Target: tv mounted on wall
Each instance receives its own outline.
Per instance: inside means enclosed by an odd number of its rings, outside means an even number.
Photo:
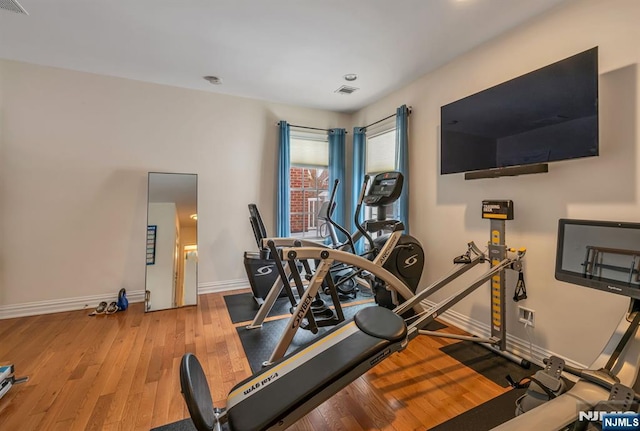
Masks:
[[[640,299],[640,223],[559,219],[555,274],[556,279],[567,282],[634,298]]]
[[[466,179],[483,178],[548,171],[548,162],[593,156],[598,156],[598,49],[596,47],[441,107],[441,174],[466,172]]]

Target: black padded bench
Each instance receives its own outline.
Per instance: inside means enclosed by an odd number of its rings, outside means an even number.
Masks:
[[[219,421],[226,421],[227,428],[232,431],[254,431],[270,429],[285,429],[391,354],[404,348],[407,343],[407,327],[400,316],[383,307],[369,307],[359,311],[351,322],[345,322],[325,334],[312,344],[289,355],[235,386],[228,395],[226,412]],[[186,370],[187,379],[197,379],[196,373]],[[198,403],[200,408],[211,400],[209,393],[209,398]],[[194,413],[186,400],[195,423]],[[186,399],[189,391],[183,391]]]

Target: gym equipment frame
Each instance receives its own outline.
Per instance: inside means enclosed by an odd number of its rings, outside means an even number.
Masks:
[[[488,278],[482,277],[476,282],[438,304],[428,311],[426,317],[420,318],[425,321],[424,326],[433,321],[436,317],[471,293],[486,281],[491,280],[491,336],[487,338],[448,334],[424,330],[419,331],[422,335],[438,336],[476,342],[488,348],[492,351],[526,368],[530,368],[530,362],[506,350],[506,304],[505,267],[520,272],[522,268],[520,259],[505,266],[503,264],[507,258],[507,250],[516,252],[514,248],[509,250],[505,244],[505,221],[513,219],[514,206],[512,200],[484,200],[482,204],[482,218],[490,220],[490,241],[488,247],[489,258],[478,249],[473,242],[469,243],[469,247],[465,256],[471,260],[453,273],[434,283],[423,290],[424,295],[423,299],[434,293],[477,264],[489,260],[492,268],[500,268],[496,271],[491,271]],[[412,300],[400,306],[396,311],[401,315],[411,304]],[[523,257],[526,251],[523,247],[518,252]],[[473,259],[469,257],[475,255]]]
[[[284,430],[310,411],[393,353],[403,350],[411,340],[420,335],[421,328],[468,293],[507,268],[517,268],[526,251],[518,250],[513,257],[507,257],[495,265],[485,274],[476,280],[465,294],[430,310],[423,316],[407,325],[398,313],[416,306],[431,292],[424,291],[409,298],[406,303],[392,311],[383,307],[369,307],[359,311],[352,321],[344,322],[317,339],[314,343],[278,360],[234,387],[228,395],[226,410],[213,408],[205,374],[195,356],[188,354],[183,357],[181,368],[181,384],[184,397],[195,425],[199,429],[219,429],[225,422],[230,431]],[[283,249],[282,254],[292,261],[298,259],[319,259],[319,265],[307,291],[292,319],[299,319],[332,263],[336,260],[364,268],[385,282],[391,288],[402,294],[408,290],[395,276],[381,266],[356,255],[337,250],[304,247]],[[379,260],[384,260],[386,253],[380,253]]]
[[[416,295],[391,273],[391,279],[382,279],[394,296],[399,295],[406,301],[393,310],[401,316],[412,308],[418,314],[416,324],[420,327],[425,327],[440,315],[491,279],[491,334],[489,338],[448,334],[420,329],[422,335],[438,336],[476,342],[525,368],[530,368],[530,362],[506,350],[506,328],[505,307],[506,291],[504,270],[508,268],[517,271],[522,271],[520,259],[526,252],[525,248],[518,250],[508,249],[519,254],[519,258],[514,261],[507,258],[507,248],[504,241],[505,235],[505,221],[513,219],[513,201],[483,201],[483,218],[490,219],[491,239],[489,247],[491,270],[460,291],[425,311],[423,301],[478,264],[489,261],[488,257],[471,241],[465,256],[457,270],[436,281]],[[376,257],[372,262],[347,252],[328,248],[308,247],[282,248],[282,254],[287,260],[286,269],[295,267],[295,260],[314,260],[319,263],[316,272],[301,296],[297,306],[271,355],[264,365],[268,366],[285,355],[297,331],[305,317],[309,318],[311,303],[332,265],[337,261],[362,269],[376,275],[376,267],[383,267],[401,236],[403,225],[399,223]],[[249,329],[260,327],[280,292],[280,289],[272,289]]]

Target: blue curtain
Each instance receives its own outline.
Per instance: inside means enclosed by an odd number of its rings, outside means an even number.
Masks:
[[[290,237],[290,126],[285,120],[278,123],[279,127],[278,172],[277,182],[276,235],[279,237]]]
[[[351,214],[355,214],[355,210],[357,205],[365,174],[366,134],[366,129],[361,127],[354,127],[353,144],[353,157],[352,180],[352,185],[351,198],[352,202]],[[359,255],[364,252],[364,239],[362,239],[356,243],[356,251]],[[352,218],[350,223],[352,232],[356,232],[356,226]],[[361,212],[360,222],[363,222],[363,212]]]
[[[401,107],[397,108],[396,117],[396,169],[404,175],[404,183],[402,192],[399,201],[399,218],[403,223],[405,227],[405,233],[409,233],[409,169],[408,146],[408,120],[409,110],[406,105],[402,105]]]
[[[346,203],[345,200],[345,191],[347,186],[345,183],[345,139],[346,133],[345,129],[330,129],[328,135],[328,146],[329,152],[328,156],[329,170],[329,190],[330,192],[337,178],[340,182],[335,198],[336,204],[336,209],[334,213],[333,219],[338,224],[346,228],[344,215]],[[341,242],[347,239],[338,231],[338,237]]]

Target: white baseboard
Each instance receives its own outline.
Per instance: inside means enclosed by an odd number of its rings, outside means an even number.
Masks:
[[[506,350],[537,365],[544,367],[543,359],[553,356],[560,356],[560,355],[536,345],[527,340],[508,334],[507,335],[507,348]],[[442,321],[457,327],[473,335],[481,337],[490,337],[491,329],[489,325],[470,318],[453,310],[449,310],[437,317]],[[563,358],[568,365],[578,368],[587,368],[587,366],[579,363],[563,356]],[[423,301],[423,304],[432,306],[436,304],[429,301]]]
[[[117,295],[101,294],[103,295],[96,295],[63,299],[32,302],[12,305],[0,306],[0,319],[39,315],[61,312],[81,310],[85,309],[90,310],[94,309],[100,302],[104,301],[108,303],[117,300]],[[144,302],[144,290],[138,291],[127,291],[127,298],[130,303]]]
[[[114,295],[110,295],[104,294],[63,299],[40,301],[10,305],[0,306],[0,320],[5,319],[62,312],[81,310],[85,309],[90,310],[94,309],[100,302],[104,301],[108,303],[117,299]],[[203,283],[198,285],[198,294],[205,294],[249,288],[250,285],[247,279],[240,279],[217,282]],[[132,303],[143,302],[145,297],[143,289],[136,291],[127,291],[127,299]]]
[[[198,295],[206,294],[237,290],[250,288],[250,282],[246,279],[239,279],[235,280],[229,280],[217,282],[199,283],[198,288]]]

